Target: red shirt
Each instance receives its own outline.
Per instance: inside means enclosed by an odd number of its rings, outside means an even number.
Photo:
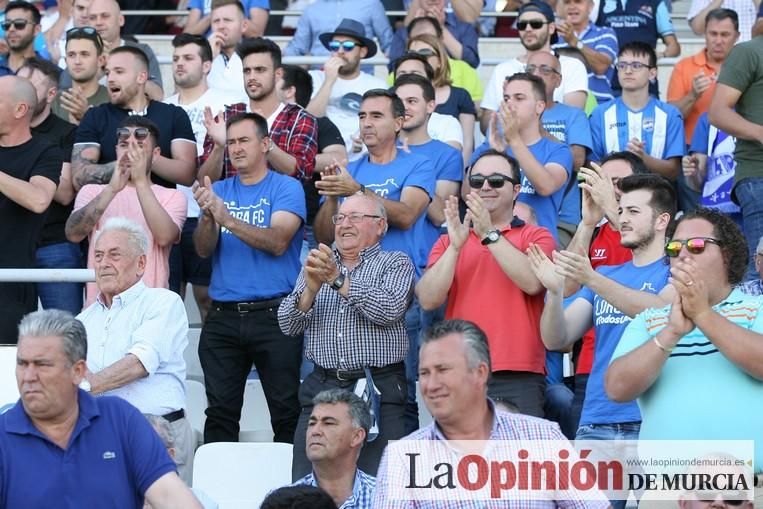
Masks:
[[[605,266],[618,265],[632,260],[632,252],[629,248],[622,247],[620,233],[612,228],[608,222],[601,226],[591,243],[589,251],[589,256],[593,268],[595,269],[600,266]],[[582,347],[578,358],[576,374],[588,374],[591,370],[593,359],[595,334],[592,327],[583,337]]]
[[[493,371],[519,371],[545,374],[545,349],[540,336],[539,322],[544,303],[545,291],[532,296],[525,293],[505,274],[490,251],[472,231],[459,254],[453,281],[449,291],[445,319],[459,318],[474,322],[487,334]],[[515,219],[513,226],[502,230],[503,237],[524,254],[531,243],[538,244],[543,252],[550,257],[556,243],[551,234],[544,228],[525,224]],[[436,263],[449,245],[449,237],[443,234],[435,244],[429,256],[428,268]]]

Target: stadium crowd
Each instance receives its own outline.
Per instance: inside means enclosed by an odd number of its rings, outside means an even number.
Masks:
[[[76,507],[98,507],[102,496],[118,507],[217,507],[204,493],[190,490],[196,439],[189,423],[185,387],[189,321],[183,301],[189,284],[202,321],[198,350],[208,405],[202,443],[237,442],[247,379],[261,380],[275,442],[293,443],[292,489],[273,491],[262,507],[287,507],[289,496],[315,507],[468,507],[467,502],[402,502],[389,495],[400,475],[390,465],[390,440],[753,440],[756,475],[763,476],[763,150],[763,25],[763,5],[754,0],[692,0],[686,23],[705,44],[695,55],[682,54],[670,0],[190,0],[179,5],[121,0],[0,1],[0,268],[94,269],[95,282],[0,282],[0,343],[17,345],[18,403],[0,416],[0,507],[49,507],[52,499]],[[627,500],[582,497],[572,489],[547,500],[493,501],[488,507],[625,507]],[[487,82],[480,79],[480,42],[491,36],[517,38],[523,50],[493,66]],[[679,507],[753,507],[753,500],[686,492]],[[187,17],[123,16],[122,8],[188,9]],[[172,34],[172,55],[158,54],[135,35]],[[658,63],[675,61],[663,99],[659,96]],[[106,446],[116,468],[101,468],[88,452]],[[296,55],[325,58],[314,66],[283,63]],[[422,399],[435,422],[420,428],[418,399]],[[160,60],[171,57],[173,84],[162,79]],[[386,56],[388,69],[364,61]],[[295,16],[269,16],[278,9],[295,10]],[[386,17],[389,10],[405,10],[404,19]],[[272,37],[290,35],[281,47]]]

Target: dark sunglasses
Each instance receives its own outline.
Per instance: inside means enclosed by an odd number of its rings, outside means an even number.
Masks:
[[[328,46],[331,51],[336,52],[341,48],[347,52],[351,51],[357,46],[359,46],[359,43],[352,41],[334,41],[330,41]]]
[[[533,29],[537,30],[541,28],[545,25],[551,23],[547,21],[537,20],[524,20],[522,21],[518,21],[516,26],[519,31],[523,31],[527,29],[528,25]]]
[[[117,138],[119,142],[127,141],[132,134],[137,141],[143,141],[149,136],[150,132],[148,128],[142,127],[138,127],[133,130],[126,127],[120,127],[116,129]]]
[[[717,492],[719,493],[703,491],[701,492],[695,492],[695,496],[704,503],[710,504],[718,500],[719,494],[725,505],[737,507],[742,505],[747,499],[744,493],[738,493],[730,494],[726,492]]]
[[[12,25],[15,30],[22,30],[29,24],[33,24],[35,22],[24,19],[15,19],[8,21],[9,20],[4,21],[1,25],[4,31],[8,31]]]
[[[510,182],[514,185],[518,184],[517,180],[502,174],[495,173],[487,176],[478,174],[469,176],[469,184],[471,188],[478,189],[482,188],[486,180],[492,189],[498,189],[503,187],[506,181]]]
[[[100,35],[95,28],[88,26],[83,27],[76,27],[69,29],[66,33],[66,41],[68,42],[72,39],[83,38],[91,40],[95,43],[97,48],[102,49],[104,44]]]
[[[673,258],[679,256],[680,253],[683,246],[686,246],[687,251],[692,254],[701,254],[706,248],[708,244],[714,244],[720,247],[721,243],[717,239],[702,237],[695,237],[684,240],[672,240],[667,243],[665,247],[665,252],[667,256]]]
[[[411,50],[408,52],[415,54],[425,57],[435,56],[436,54],[434,50],[426,48],[422,48],[424,49],[416,50]]]

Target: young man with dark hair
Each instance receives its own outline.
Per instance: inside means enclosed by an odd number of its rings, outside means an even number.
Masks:
[[[545,347],[551,351],[566,351],[593,326],[596,336],[593,365],[587,384],[586,393],[576,439],[585,440],[637,440],[641,417],[636,404],[620,405],[609,400],[604,391],[604,377],[609,361],[623,331],[630,318],[647,307],[661,302],[655,294],[661,291],[668,281],[668,271],[663,252],[666,236],[676,211],[675,193],[669,181],[657,175],[628,176],[619,183],[624,193],[620,200],[620,213],[622,245],[633,251],[633,261],[620,265],[593,269],[586,256],[566,251],[556,252],[553,263],[538,247],[531,247],[530,258],[532,270],[546,289],[546,300],[540,322],[540,330]],[[564,306],[565,277],[571,278],[583,286],[582,292]],[[625,508],[625,500],[612,500],[613,506],[619,509]]]
[[[630,42],[620,47],[616,66],[623,94],[613,101],[600,105],[591,113],[590,120],[593,143],[592,160],[599,161],[610,152],[628,150],[641,157],[649,170],[672,180],[678,178],[685,149],[684,126],[680,111],[672,105],[664,103],[649,94],[649,83],[657,77],[657,57],[653,48],[642,42]]]
[[[202,211],[194,236],[194,243],[199,256],[212,258],[213,269],[209,289],[212,303],[201,333],[199,352],[209,404],[204,433],[204,442],[238,441],[240,416],[246,380],[254,363],[259,374],[268,404],[275,441],[292,443],[300,411],[298,396],[302,337],[290,337],[282,333],[275,318],[275,313],[284,297],[292,291],[300,269],[299,257],[303,239],[303,225],[306,215],[304,194],[299,181],[269,168],[267,156],[271,143],[266,119],[255,113],[242,113],[228,119],[226,136],[236,174],[213,183],[207,175],[201,184],[194,185],[194,196]]]
[[[59,93],[52,105],[52,111],[60,117],[74,124],[78,125],[89,108],[109,102],[109,94],[107,88],[99,83],[101,75],[101,70],[106,64],[103,42],[99,34],[93,27],[85,26],[77,28],[73,28],[66,32],[65,57],[66,67],[72,81],[72,85],[70,89],[59,88]]]
[[[302,180],[310,180],[315,167],[315,156],[317,152],[317,134],[316,119],[307,110],[296,104],[284,104],[280,99],[275,86],[282,74],[280,49],[276,43],[266,38],[255,38],[242,41],[235,50],[243,64],[243,79],[249,100],[245,103],[238,103],[226,106],[224,114],[215,116],[211,109],[206,110],[207,135],[204,144],[204,152],[200,157],[199,179],[209,176],[214,181],[235,175],[235,167],[230,160],[226,146],[225,121],[240,113],[248,112],[257,113],[267,119],[269,130],[267,160],[269,167],[278,172]]]
[[[129,116],[145,116],[158,126],[160,154],[153,159],[152,169],[152,180],[158,184],[174,188],[175,184],[191,185],[196,176],[196,160],[195,141],[188,115],[179,107],[151,100],[146,95],[146,84],[148,80],[148,59],[141,50],[132,46],[121,46],[110,51],[106,68],[107,72],[110,103],[88,109],[78,128],[72,156],[72,171],[75,190],[87,184],[104,184],[109,183],[116,165],[117,127]]]
[[[536,76],[524,72],[515,74],[506,78],[503,89],[503,98],[498,111],[492,113],[489,139],[475,149],[472,161],[489,148],[503,152],[517,159],[521,172],[521,182],[522,190],[518,199],[534,209],[538,218],[538,225],[547,228],[554,237],[558,240],[558,218],[565,190],[572,173],[573,157],[569,147],[555,140],[550,139],[541,134],[541,118],[546,107],[546,88],[544,82]]]
[[[83,264],[80,246],[67,241],[64,226],[72,210],[75,193],[72,182],[70,159],[75,136],[76,126],[60,118],[51,112],[51,104],[56,95],[61,70],[51,62],[32,57],[19,69],[17,75],[30,80],[37,93],[37,106],[34,111],[31,126],[32,135],[48,139],[60,148],[63,159],[60,178],[54,199],[49,207],[39,241],[36,256],[36,268],[75,269],[81,268]],[[76,315],[82,308],[82,283],[37,283],[38,296],[44,308],[64,309]]]
[[[236,101],[227,92],[210,88],[207,81],[212,63],[212,51],[208,40],[202,36],[183,33],[176,36],[172,41],[173,47],[172,65],[176,94],[165,99],[165,103],[181,107],[189,117],[196,142],[196,157],[203,155],[203,144],[207,133],[204,121],[204,112],[207,107],[216,114],[224,111],[226,105]],[[202,322],[209,308],[210,302],[207,292],[211,273],[211,260],[200,258],[194,249],[192,237],[198,222],[200,211],[189,186],[179,185],[178,189],[185,195],[188,203],[187,219],[183,227],[180,243],[173,246],[170,256],[170,289],[184,297],[187,283],[191,283]]]
[[[15,0],[8,3],[5,8],[5,20],[2,27],[5,33],[4,37],[9,49],[8,55],[0,58],[0,75],[15,74],[21,67],[27,59],[36,55],[34,41],[41,28],[40,24],[41,16],[39,10],[32,4],[23,0]]]
[[[169,288],[169,254],[172,245],[178,242],[186,218],[187,206],[186,199],[180,191],[152,183],[151,174],[161,151],[159,144],[161,136],[155,123],[146,117],[135,115],[125,117],[113,134],[117,141],[115,151],[120,157],[114,163],[115,167],[107,184],[88,184],[81,188],[75,200],[74,210],[66,223],[66,238],[72,242],[80,242],[86,238],[90,240],[87,267],[94,267],[95,261],[93,235],[110,217],[126,217],[142,226],[148,236],[150,245],[147,252],[146,271],[143,280],[148,287]],[[86,304],[91,304],[96,296],[96,286],[88,282]]]

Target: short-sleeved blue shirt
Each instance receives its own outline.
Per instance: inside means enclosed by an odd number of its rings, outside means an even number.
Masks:
[[[300,227],[292,238],[286,251],[280,257],[251,247],[227,229],[221,228],[219,240],[213,257],[213,270],[208,294],[212,299],[225,302],[237,302],[270,299],[291,293],[301,268],[300,255],[304,229]],[[304,222],[306,218],[306,207],[304,191],[301,184],[294,178],[269,170],[264,179],[255,184],[247,185],[242,183],[238,175],[213,183],[213,190],[222,199],[230,213],[242,222],[261,228],[270,228],[273,212],[284,211],[297,215]]]
[[[116,149],[117,141],[116,130],[120,123],[130,115],[130,111],[108,103],[87,109],[76,132],[75,144],[86,143],[98,144],[100,148],[99,164],[111,162],[116,160]],[[172,142],[176,140],[184,140],[197,145],[188,115],[181,107],[156,101],[150,101],[145,116],[157,125],[159,132],[159,144],[161,155],[168,158],[172,158],[171,147]],[[174,184],[153,174],[151,179],[157,184],[175,188]]]
[[[410,145],[409,148],[412,153],[422,155],[430,159],[433,164],[435,183],[440,180],[460,183],[463,179],[463,159],[460,152],[446,143],[436,140],[430,140],[429,142],[419,145]],[[417,222],[414,228],[416,232],[415,236],[421,258],[426,264],[432,247],[439,237],[441,225],[434,224],[425,213]]]
[[[631,110],[620,97],[596,107],[589,118],[593,144],[591,160],[598,161],[611,152],[626,150],[629,139],[636,138],[646,143],[644,152],[658,159],[666,159],[683,156],[685,152],[685,140],[683,119],[678,109],[651,96],[645,107],[638,111]]]
[[[435,173],[433,169],[433,163],[426,157],[398,149],[395,159],[386,164],[377,164],[370,162],[368,154],[350,163],[347,169],[355,180],[384,199],[400,201],[403,189],[407,187],[416,187],[425,191],[431,200],[434,195],[435,185]],[[422,257],[416,237],[416,230],[415,225],[407,230],[403,230],[390,226],[381,243],[382,249],[389,251],[401,251],[407,254],[412,259],[417,270],[417,276],[421,276],[421,268],[426,266],[426,256]],[[422,215],[426,216],[426,208]]]
[[[25,412],[20,399],[15,406],[0,416],[0,508],[47,509],[53,507],[64,509],[98,508],[139,509],[143,507],[145,492],[162,476],[176,469],[163,444],[146,419],[139,411],[121,398],[104,396],[96,399],[80,389],[78,395],[79,415],[66,450],[53,443],[35,427]]]

